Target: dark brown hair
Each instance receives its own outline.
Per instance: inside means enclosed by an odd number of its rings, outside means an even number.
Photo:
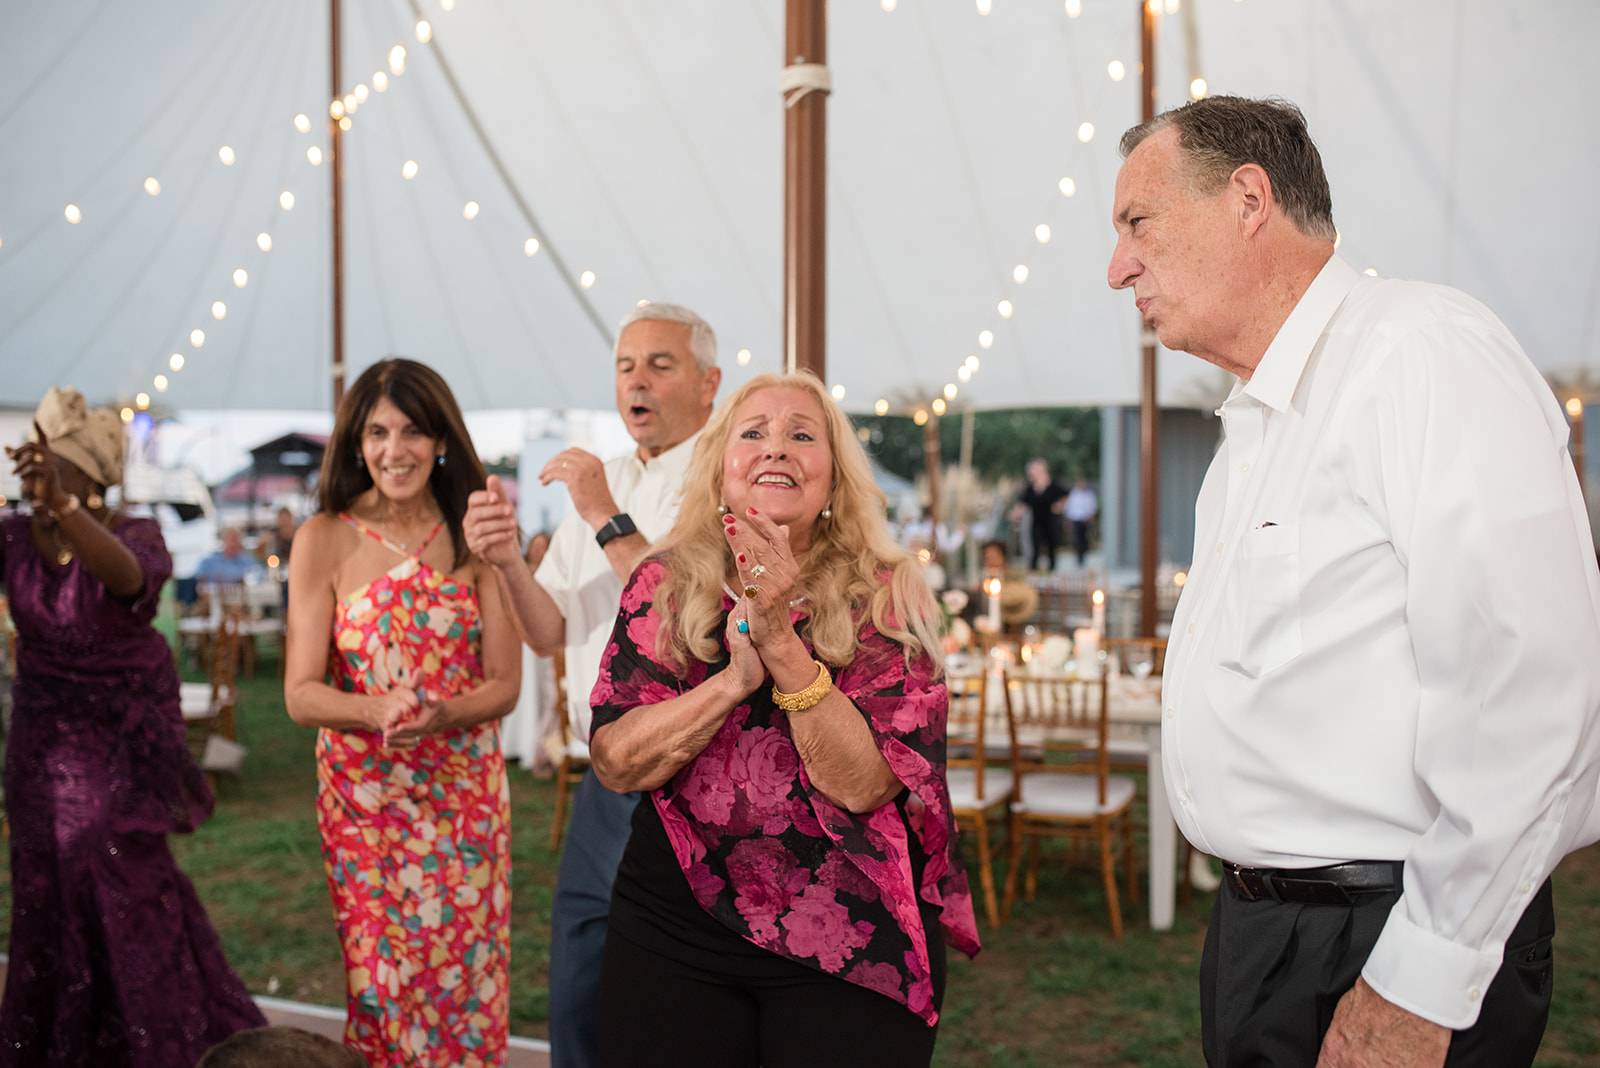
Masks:
[[[1175,127],[1195,191],[1208,196],[1220,191],[1239,167],[1253,162],[1266,172],[1274,198],[1301,233],[1310,237],[1333,240],[1335,235],[1330,192],[1320,155],[1310,135],[1302,111],[1290,102],[1276,98],[1256,99],[1222,95],[1202,98],[1163,113],[1126,131],[1118,144],[1124,159],[1148,137],[1169,127]]]
[[[462,566],[470,557],[462,530],[469,493],[486,487],[486,471],[473,446],[457,402],[443,378],[427,365],[409,359],[389,358],[367,368],[344,396],[337,412],[335,428],[324,455],[320,476],[319,500],[322,512],[336,516],[375,483],[362,461],[361,439],[367,422],[380,399],[388,399],[426,435],[443,443],[443,464],[435,463],[429,472],[429,485],[453,539],[455,568]]]

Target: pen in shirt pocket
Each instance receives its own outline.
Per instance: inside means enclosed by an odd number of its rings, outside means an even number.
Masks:
[[[1278,526],[1274,521],[1264,521],[1254,528],[1258,530]]]

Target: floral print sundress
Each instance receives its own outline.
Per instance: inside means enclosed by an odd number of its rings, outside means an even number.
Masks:
[[[508,784],[495,721],[427,737],[411,749],[386,748],[378,732],[321,730],[317,740],[318,824],[346,967],[348,1015],[344,1039],[374,1067],[485,1068],[504,1065],[507,1048],[510,872]],[[439,527],[410,555],[347,515],[341,517],[403,558],[392,570],[338,602],[328,668],[334,685],[347,693],[378,694],[416,678],[416,688],[443,699],[469,692],[481,684],[481,619],[476,591],[418,559]]]
[[[859,634],[860,648],[851,664],[830,667],[835,686],[861,710],[879,750],[907,791],[901,799],[860,815],[838,807],[812,786],[793,740],[787,714],[774,705],[769,679],[732,711],[711,741],[663,787],[649,793],[694,897],[716,920],[757,946],[895,999],[932,1026],[937,1020],[927,940],[936,936],[971,957],[979,948],[971,897],[960,859],[945,772],[948,694],[926,655],[907,665],[902,647],[866,623]],[[691,659],[682,677],[656,656],[655,592],[671,563],[652,558],[639,566],[627,586],[592,698],[593,729],[688,691],[727,664],[726,649],[716,665]],[[924,931],[923,908],[939,916],[942,930]],[[735,603],[725,592],[724,612]]]

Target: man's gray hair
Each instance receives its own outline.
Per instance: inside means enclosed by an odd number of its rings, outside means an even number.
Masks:
[[[619,323],[616,339],[619,344],[623,330],[634,323],[642,321],[659,321],[679,323],[689,326],[689,348],[701,373],[716,367],[717,344],[714,332],[708,323],[696,313],[684,306],[662,302],[647,302],[632,309]],[[614,343],[614,357],[618,347]]]
[[[1310,136],[1303,113],[1294,104],[1278,98],[1256,99],[1222,95],[1202,98],[1163,113],[1126,131],[1118,146],[1124,159],[1145,139],[1169,127],[1178,129],[1178,144],[1186,160],[1195,192],[1206,196],[1220,192],[1240,165],[1256,164],[1266,172],[1274,198],[1302,235],[1331,241],[1336,237],[1329,187],[1318,150]]]

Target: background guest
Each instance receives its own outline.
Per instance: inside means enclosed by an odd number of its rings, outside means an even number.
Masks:
[[[1026,465],[1026,481],[1013,512],[1013,519],[1029,516],[1032,551],[1029,566],[1031,570],[1040,570],[1042,559],[1045,571],[1053,573],[1060,532],[1060,517],[1068,491],[1049,476],[1047,465],[1043,459],[1034,459]]]
[[[7,450],[34,513],[0,520],[0,569],[18,634],[14,713],[6,746],[4,784],[10,829],[11,929],[4,1001],[0,1008],[0,1045],[7,1065],[84,1065],[156,1068],[193,1064],[210,1046],[238,1030],[266,1024],[247,991],[229,967],[196,893],[169,853],[166,834],[190,832],[210,815],[214,798],[186,748],[173,652],[151,624],[172,565],[156,522],[108,511],[103,495],[122,478],[123,426],[114,412],[89,410],[77,391],[51,389],[37,411],[31,443]]]
[[[370,366],[342,400],[320,476],[321,509],[297,534],[288,635],[286,706],[295,723],[317,727],[318,820],[348,977],[346,1038],[373,1066],[502,1064],[508,1035],[509,875],[508,791],[496,722],[516,701],[520,670],[517,638],[489,572],[467,550],[461,528],[468,495],[486,482],[450,389],[434,371],[414,360],[389,359]]]
[[[939,678],[938,608],[913,558],[887,535],[881,497],[848,419],[813,376],[753,378],[719,409],[696,448],[678,523],[628,584],[594,695],[593,766],[608,788],[647,791],[616,879],[601,984],[601,1062],[765,1066],[833,1064],[926,1065],[931,1057],[945,977],[944,940],[972,955],[979,947],[944,777],[946,690]]]
[[[1097,496],[1085,478],[1076,479],[1064,502],[1063,514],[1072,527],[1073,547],[1079,569],[1084,567],[1090,544],[1091,527],[1097,515],[1098,507]]]
[[[249,575],[258,575],[263,571],[261,562],[244,551],[242,534],[237,528],[227,527],[220,533],[220,548],[202,560],[194,575],[199,584],[244,582]]]

